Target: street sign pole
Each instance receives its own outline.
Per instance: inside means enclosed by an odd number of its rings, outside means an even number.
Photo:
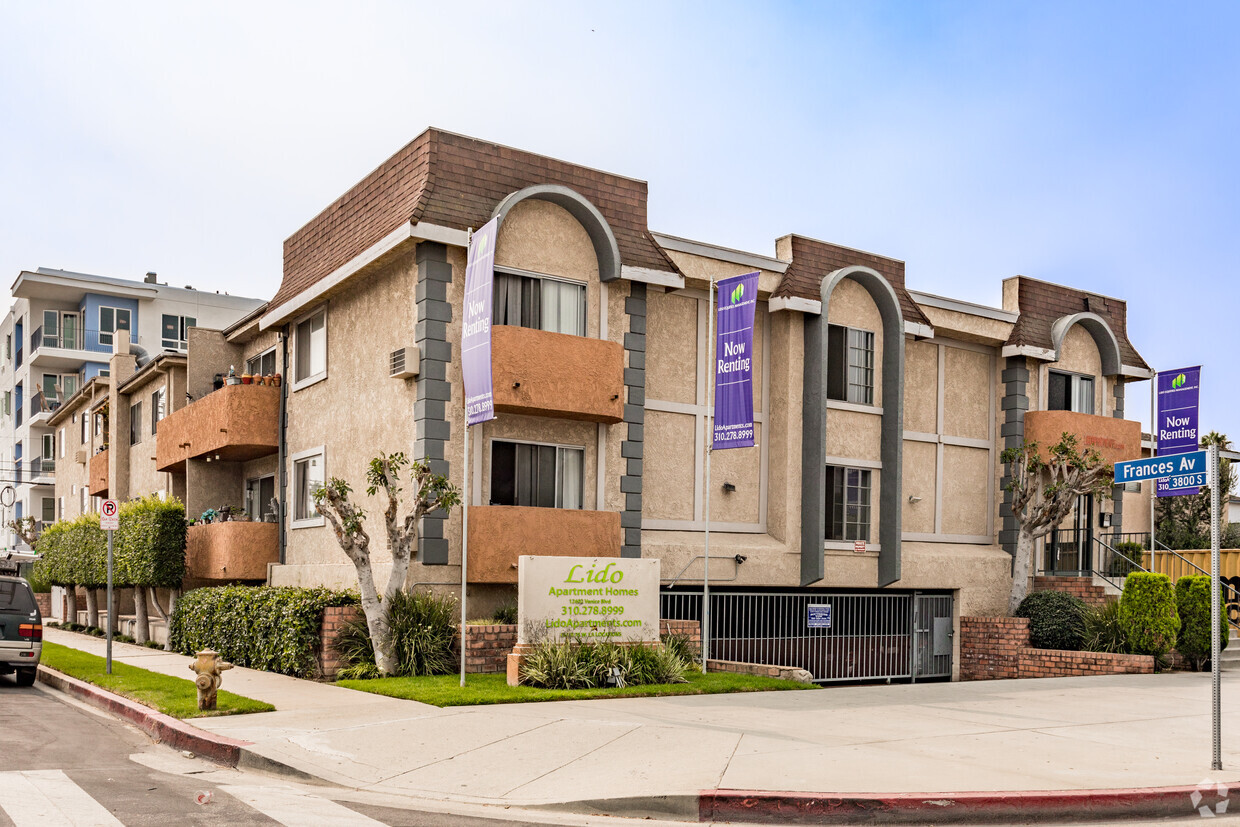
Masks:
[[[112,674],[112,647],[116,621],[114,609],[113,585],[113,531],[119,528],[119,505],[116,500],[108,499],[102,503],[100,515],[100,527],[107,533],[106,584],[106,674]]]
[[[112,648],[115,624],[113,605],[113,532],[110,528],[107,532],[107,561],[106,566],[107,588],[106,658],[106,671],[107,675],[112,675]]]
[[[1209,446],[1208,468],[1210,473],[1211,522],[1211,634],[1212,704],[1212,737],[1213,743],[1212,770],[1222,770],[1221,751],[1221,682],[1220,659],[1221,654],[1220,625],[1220,548],[1221,542],[1220,519],[1220,488],[1219,445],[1215,442]]]

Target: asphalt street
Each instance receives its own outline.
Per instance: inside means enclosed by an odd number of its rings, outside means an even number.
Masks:
[[[478,817],[462,813],[430,812],[340,800],[338,788],[298,786],[269,776],[220,768],[154,743],[145,734],[123,722],[42,686],[18,688],[11,676],[0,677],[0,827],[14,827],[94,824],[139,827],[146,825],[365,825],[469,825],[499,827],[547,822]],[[197,803],[201,793],[209,793],[209,803]]]

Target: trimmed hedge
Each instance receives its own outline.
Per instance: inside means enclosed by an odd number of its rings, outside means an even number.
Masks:
[[[187,655],[206,649],[213,649],[234,665],[302,677],[316,677],[318,669],[317,656],[324,610],[329,607],[358,604],[357,594],[320,588],[224,586],[196,589],[185,594],[178,600],[171,620],[170,639],[172,649]]]
[[[1211,579],[1208,575],[1182,576],[1175,585],[1176,606],[1181,625],[1176,646],[1178,652],[1193,663],[1194,668],[1200,670],[1211,655],[1211,609],[1210,605]],[[1230,634],[1225,597],[1220,593],[1220,622],[1221,650],[1227,647]]]
[[[1133,654],[1153,655],[1160,658],[1175,647],[1181,623],[1177,614],[1175,594],[1170,578],[1162,574],[1146,572],[1135,572],[1127,576],[1119,605],[1119,619]]]
[[[120,506],[119,527],[114,536],[115,574],[116,581],[128,586],[179,588],[185,575],[185,552],[187,527],[185,506],[177,498],[161,499],[154,494],[124,503]]]
[[[59,521],[44,529],[36,543],[36,550],[40,556],[35,568],[35,575],[45,582],[61,586],[79,585],[88,588],[98,588],[106,585],[106,535],[100,527],[99,514],[86,514],[71,520]]]
[[[1016,617],[1030,619],[1030,645],[1037,648],[1063,650],[1081,650],[1085,630],[1083,618],[1086,608],[1083,601],[1071,595],[1056,591],[1042,591],[1029,594],[1021,603],[1015,613]]]

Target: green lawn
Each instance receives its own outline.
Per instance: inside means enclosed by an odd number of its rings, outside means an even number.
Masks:
[[[776,679],[726,673],[711,673],[689,672],[687,684],[661,684],[627,687],[623,689],[607,688],[597,689],[551,690],[526,686],[508,687],[505,674],[468,674],[464,690],[459,685],[459,675],[337,681],[338,685],[362,691],[431,704],[438,707],[586,699],[715,694],[762,691],[816,689],[816,685]]]
[[[217,697],[217,710],[206,712],[197,710],[197,689],[191,680],[168,676],[113,661],[113,674],[107,675],[105,658],[53,643],[44,640],[41,661],[42,665],[123,696],[176,718],[187,718],[274,711],[275,706],[221,690]]]

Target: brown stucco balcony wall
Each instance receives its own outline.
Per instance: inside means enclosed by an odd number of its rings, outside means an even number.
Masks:
[[[476,583],[517,583],[517,561],[521,555],[619,557],[621,550],[620,513],[612,512],[505,506],[486,506],[469,508],[469,553],[467,569],[468,581]]]
[[[156,458],[158,471],[169,471],[181,467],[187,459],[218,454],[220,460],[245,461],[275,453],[278,449],[278,424],[280,389],[272,386],[232,385],[214,391],[169,415],[158,424]]]
[[[520,327],[496,325],[492,329],[493,400],[496,411],[608,423],[620,422],[623,418],[623,348],[619,343]]]
[[[107,496],[109,485],[109,450],[104,450],[93,455],[89,461],[89,482],[88,491],[91,496]]]
[[[186,562],[188,578],[204,580],[266,580],[269,563],[278,562],[278,525],[274,523],[231,521],[190,526],[187,531]]]
[[[1063,433],[1076,434],[1079,439],[1079,449],[1096,449],[1106,463],[1138,459],[1141,455],[1141,437],[1140,422],[1068,411],[1042,411],[1030,411],[1025,416],[1024,436],[1027,441],[1036,442],[1044,448],[1058,444]]]

